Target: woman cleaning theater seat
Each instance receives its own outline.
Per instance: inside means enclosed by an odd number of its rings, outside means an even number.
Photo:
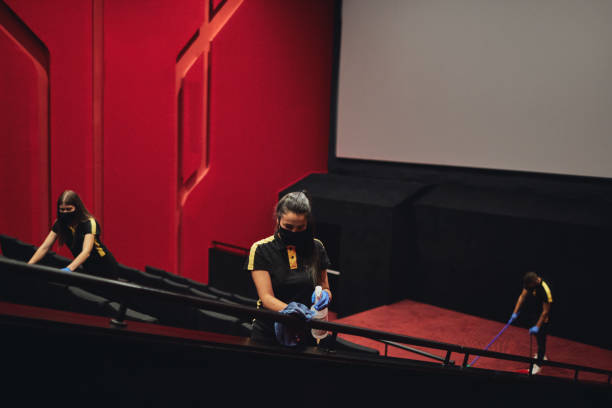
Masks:
[[[254,243],[251,248],[250,253],[244,268],[250,272],[259,296],[258,307],[286,314],[294,314],[309,320],[316,312],[327,307],[332,297],[327,275],[327,268],[330,262],[322,242],[314,238],[314,229],[311,202],[304,191],[288,193],[278,201],[275,210],[276,231],[274,235]],[[311,345],[317,344],[310,332],[293,331],[288,326],[256,319],[253,324],[251,339],[260,342],[277,342],[286,346]],[[315,297],[315,288],[318,284],[323,289],[319,298]],[[309,310],[312,304],[315,310]]]
[[[27,263],[34,264],[41,260],[50,249],[58,238],[60,246],[66,244],[75,258],[72,262],[61,270],[72,272],[81,265],[85,273],[116,280],[118,266],[116,260],[100,239],[101,230],[97,221],[89,212],[76,192],[67,189],[59,197],[57,203],[57,219],[53,225],[51,230],[41,245]]]

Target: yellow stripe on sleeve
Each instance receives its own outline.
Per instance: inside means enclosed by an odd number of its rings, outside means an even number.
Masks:
[[[321,244],[321,245],[325,250],[325,247],[323,243],[323,242],[316,238],[314,238],[314,242],[315,241]]]
[[[96,223],[94,218],[89,218],[89,219],[91,226],[91,233],[94,235],[96,235]]]
[[[251,247],[249,255],[249,261],[248,263],[247,270],[252,271],[254,268],[254,259],[257,248],[259,245],[270,242],[274,239],[274,235],[269,237],[261,240],[254,243]]]
[[[546,294],[546,298],[548,303],[552,303],[553,301],[552,295],[550,289],[547,284],[543,281],[542,282],[542,287],[543,287]]]
[[[101,246],[97,239],[94,239],[94,243],[96,250],[98,253],[100,257],[104,257],[106,254],[102,247]]]

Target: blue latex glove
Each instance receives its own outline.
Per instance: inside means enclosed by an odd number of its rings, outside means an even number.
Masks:
[[[508,324],[512,324],[517,318],[518,317],[518,313],[513,313],[511,316],[511,317],[508,322]]]
[[[67,267],[65,267],[61,269],[62,271],[71,272],[73,272]]]
[[[539,333],[539,328],[538,326],[534,326],[529,329],[529,333],[534,335]]]
[[[295,328],[280,322],[275,322],[274,326],[276,338],[279,343],[285,346],[290,346],[290,347],[298,345],[304,330]],[[307,321],[311,319],[315,313],[303,304],[295,302],[290,302],[286,308],[278,313],[297,316]]]
[[[330,300],[329,295],[329,293],[325,290],[321,291],[321,296],[318,302],[315,303],[316,296],[315,295],[315,291],[313,291],[311,298],[311,303],[313,303],[316,310],[318,311],[323,309],[328,306]]]

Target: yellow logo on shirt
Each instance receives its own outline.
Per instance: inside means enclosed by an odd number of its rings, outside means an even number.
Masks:
[[[287,245],[287,250],[290,268],[290,269],[294,270],[298,268],[297,259],[296,247],[292,245]]]

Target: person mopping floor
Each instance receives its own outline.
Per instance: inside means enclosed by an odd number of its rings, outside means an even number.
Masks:
[[[537,353],[534,357],[537,359],[537,363],[533,366],[532,374],[538,374],[541,370],[541,364],[536,364],[548,359],[546,353],[546,340],[549,329],[551,317],[551,307],[553,302],[552,293],[548,284],[534,272],[527,272],[523,278],[523,289],[518,299],[508,324],[512,324],[517,319],[521,307],[525,301],[529,296],[533,296],[537,302],[537,305],[541,305],[541,310],[537,322],[529,330],[530,335],[535,335],[537,342]]]

